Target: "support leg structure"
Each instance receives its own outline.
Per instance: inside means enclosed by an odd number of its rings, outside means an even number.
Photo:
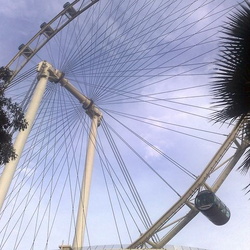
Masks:
[[[42,67],[40,73],[38,76],[38,80],[37,85],[32,96],[31,101],[28,108],[26,113],[25,118],[28,123],[27,127],[24,131],[20,131],[14,143],[14,148],[17,155],[16,159],[11,161],[6,164],[0,179],[0,211],[1,211],[4,201],[7,195],[9,189],[17,167],[19,161],[22,153],[29,134],[32,128],[40,104],[45,91],[49,76],[49,72],[48,72],[46,67]]]

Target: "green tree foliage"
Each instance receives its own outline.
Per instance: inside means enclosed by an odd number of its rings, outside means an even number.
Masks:
[[[0,67],[0,85],[1,83],[0,90],[0,165],[5,164],[12,160],[17,156],[13,147],[12,138],[13,132],[23,130],[27,127],[27,123],[24,117],[22,110],[17,103],[13,103],[11,99],[5,97],[4,92],[4,88],[5,84],[11,76],[11,72],[7,69]]]
[[[212,118],[218,122],[233,121],[238,118],[248,118],[249,121],[245,129],[245,135],[247,139],[250,139],[250,67],[250,4],[247,2],[243,5],[230,16],[228,21],[223,28],[223,32],[224,36],[222,38],[221,48],[217,65],[217,70],[212,87],[212,93],[214,97],[214,104],[221,108],[219,111],[214,113]],[[243,173],[247,173],[250,169],[250,148],[245,154],[245,158],[243,163],[239,168]],[[249,183],[248,188],[250,187]]]

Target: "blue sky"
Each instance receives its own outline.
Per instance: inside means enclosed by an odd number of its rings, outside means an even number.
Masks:
[[[211,81],[207,72],[211,72],[218,45],[218,34],[216,28],[223,23],[227,8],[235,1],[205,1],[188,6],[180,0],[169,6],[167,14],[156,7],[160,5],[165,6],[160,0],[152,4],[145,0],[140,5],[132,5],[132,1],[111,6],[102,0],[97,5],[78,21],[67,27],[33,58],[27,68],[43,60],[51,61],[55,67],[65,71],[67,77],[102,109],[105,119],[112,133],[112,138],[107,135],[103,128],[99,129],[99,150],[96,155],[93,179],[93,189],[89,212],[88,231],[86,238],[86,245],[120,244],[114,227],[104,176],[109,183],[110,195],[114,197],[113,208],[119,210],[119,204],[115,196],[115,189],[108,172],[113,166],[123,182],[117,159],[113,155],[109,141],[113,138],[143,200],[153,222],[158,218],[178,199],[161,180],[150,171],[134,152],[136,152],[144,159],[169,183],[182,195],[194,181],[182,173],[146,144],[141,138],[147,141],[196,175],[200,173],[217,150],[218,145],[194,137],[200,137],[221,143],[225,139],[231,128],[188,114],[193,113],[207,117],[210,113],[209,81]],[[72,225],[69,211],[76,202],[83,162],[85,145],[89,123],[79,104],[58,85],[49,84],[41,111],[33,130],[35,136],[31,138],[23,162],[23,167],[19,168],[15,183],[27,183],[22,186],[22,191],[13,205],[14,210],[22,196],[31,201],[23,217],[23,225],[31,226],[30,232],[37,232],[35,249],[56,249],[59,244],[72,242],[72,233],[66,233]],[[249,196],[242,190],[248,183],[248,178],[233,170],[217,194],[231,210],[232,217],[225,226],[216,227],[200,214],[178,234],[169,244],[199,247],[214,250],[235,249],[243,250],[249,248]],[[39,30],[40,24],[53,18],[62,8],[64,1],[16,1],[1,1],[0,45],[1,51],[0,65],[6,65],[15,54],[19,45],[28,41]],[[20,84],[10,93],[18,100],[22,99],[27,86],[33,82],[34,75]],[[52,238],[46,246],[43,236],[47,234],[47,228],[53,224],[51,219],[58,209]],[[10,249],[15,234],[21,239],[21,231],[16,230],[22,225],[20,219],[13,231],[9,244],[7,239],[3,249]],[[208,134],[191,130],[186,127],[194,127],[219,133],[225,135]],[[134,240],[139,235],[131,219],[127,219]],[[136,10],[146,3],[150,4],[141,11],[140,16],[135,16]],[[55,201],[48,206],[50,198],[45,195],[49,190]],[[129,236],[124,236],[121,241],[125,244],[129,243]],[[39,196],[43,202],[38,209],[36,205]],[[25,240],[20,240],[19,249],[26,245]],[[44,210],[45,220],[36,212]],[[117,221],[121,221],[121,212],[116,212]],[[78,31],[82,32],[80,37],[73,34]],[[46,153],[40,152],[41,148],[47,149]],[[32,152],[39,152],[33,159]],[[30,220],[30,214],[38,219]],[[41,221],[45,222],[43,227],[39,227]],[[125,197],[124,190],[118,189]],[[121,234],[127,231],[122,227]],[[72,54],[76,56],[68,60]],[[29,165],[25,163],[29,157]],[[147,23],[142,20],[148,18]],[[128,128],[133,129],[133,134]]]

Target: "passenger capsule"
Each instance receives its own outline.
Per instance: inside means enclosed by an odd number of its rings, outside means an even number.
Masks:
[[[46,24],[48,23],[45,22],[41,24],[40,27],[42,29],[44,29],[44,33],[43,34],[49,38],[54,32],[53,28],[50,26]]]
[[[27,46],[23,51],[22,54],[24,57],[28,58],[32,55],[33,51],[30,47]],[[17,48],[20,50],[22,50],[25,46],[26,45],[22,44]]]
[[[212,192],[208,190],[204,190],[200,192],[199,192],[195,199],[195,207],[204,215],[211,221],[216,225],[223,225],[229,221],[230,217],[230,211],[226,205]]]
[[[67,10],[66,14],[70,15],[68,17],[70,18],[76,15],[77,11],[75,10],[73,6],[69,7],[70,3],[68,2],[66,2],[63,6],[64,9],[68,8],[67,9]]]

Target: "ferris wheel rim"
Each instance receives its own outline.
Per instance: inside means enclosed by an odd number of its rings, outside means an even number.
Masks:
[[[28,48],[31,43],[39,36],[43,35],[45,30],[53,24],[55,19],[65,14],[69,8],[73,6],[81,0],[75,0],[73,3],[68,6],[49,22],[28,42],[25,45],[5,67],[10,68],[15,61],[18,60],[19,57],[23,56],[23,53],[26,48]],[[193,184],[186,192],[185,194],[181,196],[179,200],[174,206],[175,207],[178,203],[178,207],[180,207],[188,200],[187,196],[192,197],[195,192],[202,186],[203,186],[206,181],[208,177],[208,166],[207,166],[199,177]],[[30,55],[30,56],[26,58],[25,63],[21,65],[21,67],[17,70],[15,70],[13,75],[11,79],[12,80],[32,58],[46,43],[62,29],[66,26],[64,26],[56,32],[51,36],[46,38],[46,42],[42,44],[42,46],[32,51],[35,52]],[[91,3],[87,6],[90,7],[97,2],[100,0],[91,0]],[[80,13],[72,17],[72,19],[69,19],[71,23],[71,21],[83,12],[82,10]],[[145,243],[146,242],[140,242],[139,245],[141,245]],[[137,246],[136,246],[132,248],[137,248]],[[171,209],[166,212],[170,211],[173,207]],[[173,213],[175,213],[174,210]],[[147,234],[147,232],[144,233]],[[206,178],[203,177],[205,176]]]
[[[14,79],[25,66],[44,46],[65,27],[76,18],[89,8],[101,0],[89,0],[90,4],[84,5],[85,0],[75,0],[71,3],[65,3],[61,12],[60,12],[47,23],[45,22],[41,24],[40,29],[28,42],[19,46],[19,50],[13,58],[6,64],[5,68],[11,70],[11,76],[5,84],[8,88],[9,83]],[[61,23],[61,21],[59,20],[57,25],[55,29],[52,28],[53,31],[48,35],[46,35],[46,29],[51,28],[58,19],[62,19],[65,15],[67,17],[66,21]],[[16,69],[11,69],[11,66],[17,61],[21,58],[25,60],[21,63],[19,62],[17,63],[21,65]],[[39,41],[41,36],[42,36],[46,39],[39,44],[39,42],[35,43],[37,44],[35,48],[30,47],[36,40]],[[70,11],[77,3],[81,2],[79,9],[75,10],[74,14],[71,14]],[[25,50],[29,51],[28,52],[27,57],[25,54]]]
[[[233,129],[222,146],[217,152],[215,156],[198,177],[195,181],[173,206],[168,210],[164,214],[158,221],[154,223],[150,229],[149,229],[130,245],[127,247],[128,249],[143,248],[144,244],[147,243],[153,247],[151,248],[159,249],[163,248],[183,227],[182,222],[184,226],[188,224],[199,212],[190,202],[191,199],[197,192],[201,187],[205,186],[206,189],[210,190],[215,193],[220,187],[223,183],[239,159],[243,154],[248,146],[248,142],[243,139],[236,152],[236,153],[232,156],[236,158],[236,162],[233,162],[231,166],[223,172],[218,180],[214,183],[212,187],[209,187],[205,184],[207,180],[212,173],[213,169],[216,168],[217,164],[219,163],[218,159],[229,149],[231,144],[233,143],[238,135],[241,131],[244,124],[247,120],[246,118],[241,118],[238,122]],[[150,241],[149,240],[154,233],[159,231],[159,227],[164,224],[166,220],[172,217],[172,215],[176,214],[179,209],[184,206],[185,205],[190,206],[190,212],[186,216],[186,221],[185,219],[172,230],[164,236],[162,240],[159,243]],[[216,156],[218,154],[218,158]]]

